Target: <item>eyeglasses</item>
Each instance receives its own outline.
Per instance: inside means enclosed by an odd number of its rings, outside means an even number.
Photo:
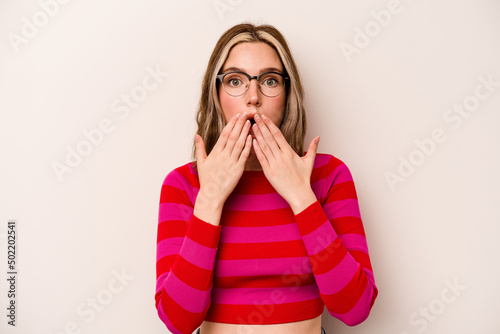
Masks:
[[[237,71],[233,71],[226,73],[217,75],[217,79],[222,83],[223,88],[226,93],[232,96],[240,96],[247,92],[250,85],[250,82],[253,78],[257,80],[259,89],[264,96],[271,97],[276,97],[282,93],[286,85],[285,82],[290,79],[283,74],[276,72],[266,72],[256,76],[251,76],[245,72]]]

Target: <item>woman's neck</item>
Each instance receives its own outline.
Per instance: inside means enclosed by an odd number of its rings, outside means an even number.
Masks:
[[[262,169],[262,168],[255,154],[250,154],[246,161],[244,170],[247,171],[261,171]]]

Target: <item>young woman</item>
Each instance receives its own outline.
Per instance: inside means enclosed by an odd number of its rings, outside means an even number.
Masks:
[[[221,36],[211,56],[203,82],[197,118],[198,127],[194,147],[195,160],[168,173],[161,190],[157,247],[157,269],[156,306],[160,318],[172,333],[191,333],[197,329],[200,334],[280,333],[323,334],[321,315],[325,306],[331,315],[352,326],[360,323],[367,318],[377,294],[355,190],[351,174],[343,162],[331,155],[316,153],[320,137],[312,139],[305,154],[303,147],[306,125],[302,86],[297,69],[287,44],[281,33],[272,26],[241,24],[230,29]]]

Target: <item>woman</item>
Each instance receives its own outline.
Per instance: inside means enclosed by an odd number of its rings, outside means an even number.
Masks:
[[[302,87],[298,72],[286,42],[279,31],[268,25],[241,24],[230,29],[221,36],[211,56],[204,79],[197,117],[198,127],[194,147],[195,162],[179,167],[167,175],[161,190],[158,233],[156,306],[161,319],[172,333],[191,333],[199,327],[200,334],[231,333],[321,333],[321,315],[325,305],[331,315],[352,326],[366,320],[377,294],[351,173],[344,163],[329,154],[316,154],[319,137],[313,139],[304,155],[303,146],[306,126]]]

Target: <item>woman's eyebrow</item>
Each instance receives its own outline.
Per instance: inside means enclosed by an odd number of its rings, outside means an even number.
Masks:
[[[224,73],[235,71],[244,72],[246,73],[247,72],[243,69],[236,67],[230,67],[225,69],[221,72]]]
[[[267,72],[277,72],[283,74],[283,71],[277,68],[273,67],[268,67],[260,70],[259,74]],[[247,73],[248,72],[244,69],[236,67],[230,67],[223,70],[222,73],[225,73],[233,71],[238,71]]]

